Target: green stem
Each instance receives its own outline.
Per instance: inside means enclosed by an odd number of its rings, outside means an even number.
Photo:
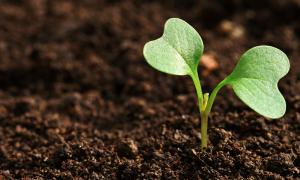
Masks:
[[[200,82],[197,71],[191,75],[192,78],[195,85],[196,90],[197,92],[199,104],[199,108],[201,120],[201,128],[202,146],[202,151],[204,146],[205,148],[207,144],[207,117],[203,116],[204,114],[205,107],[207,103],[207,101],[208,95],[205,99],[206,101],[204,106],[203,100],[203,96]]]
[[[195,86],[197,93],[199,103],[199,107],[200,115],[203,110],[204,112],[203,103],[203,97],[200,81],[198,75],[198,73],[196,72],[191,75],[191,76],[195,85]]]
[[[208,116],[206,115],[204,114],[206,113],[202,113],[201,116],[201,148],[202,146],[201,151],[203,151],[203,150],[207,145],[207,128]]]
[[[204,148],[207,147],[207,129],[208,117],[210,112],[216,95],[219,89],[227,83],[223,83],[224,81],[221,82],[213,91],[210,97],[208,93],[205,94],[203,98],[203,96],[200,82],[197,71],[191,75],[191,76],[195,85],[196,90],[197,92],[199,104],[199,108],[201,119],[201,137],[202,141],[201,143],[202,147],[201,150],[203,151]]]
[[[215,99],[217,93],[219,89],[225,85],[227,84],[223,83],[223,80],[222,82],[218,84],[218,85],[213,91],[210,97],[209,98],[208,103],[207,101],[207,105],[204,111],[204,114],[208,116],[211,111],[212,106]]]
[[[212,105],[216,96],[217,93],[220,88],[225,85],[225,84],[221,82],[213,91],[210,97],[209,98],[204,110],[205,111],[200,112],[201,116],[201,132],[202,146],[201,150],[203,151],[204,148],[207,147],[207,131],[208,117],[211,111]],[[209,97],[205,97],[206,100]],[[204,94],[207,96],[208,96],[208,94]]]

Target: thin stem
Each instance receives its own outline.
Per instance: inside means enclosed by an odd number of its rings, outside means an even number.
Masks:
[[[195,85],[195,86],[197,93],[199,104],[199,109],[201,115],[201,112],[205,110],[203,107],[203,97],[200,81],[198,75],[198,73],[196,72],[191,75],[191,76]]]
[[[207,103],[207,105],[204,111],[204,114],[208,116],[211,111],[212,106],[217,93],[219,89],[225,85],[227,84],[223,83],[223,80],[213,91]]]
[[[207,145],[207,128],[208,116],[204,113],[202,113],[201,116],[201,151],[203,151],[203,150]]]
[[[212,105],[216,96],[217,93],[220,88],[225,85],[225,84],[221,82],[213,91],[211,95],[208,100],[208,101],[203,112],[201,112],[201,132],[202,146],[201,150],[203,151],[204,148],[207,147],[207,131],[208,117],[211,111]],[[207,97],[204,98],[207,99]]]
[[[216,95],[218,91],[221,87],[225,85],[225,83],[223,83],[223,81],[214,89],[210,97],[208,93],[205,94],[203,98],[203,96],[200,82],[197,71],[191,75],[191,76],[194,82],[196,89],[198,97],[199,104],[199,108],[201,119],[201,140],[202,138],[201,146],[202,146],[201,150],[203,151],[204,148],[207,147],[207,131],[208,117],[210,112]]]
[[[198,97],[199,104],[199,108],[201,120],[201,128],[202,150],[203,152],[203,148],[206,147],[207,143],[207,115],[205,118],[204,114],[205,114],[204,112],[206,108],[205,107],[207,103],[208,95],[205,99],[205,106],[203,102],[203,96],[200,82],[197,71],[191,75],[191,76],[194,82]]]

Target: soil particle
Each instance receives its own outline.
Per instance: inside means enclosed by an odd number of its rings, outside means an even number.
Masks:
[[[128,139],[121,139],[118,143],[117,148],[118,154],[120,157],[133,158],[138,154],[138,148],[135,142],[131,139],[127,138]]]
[[[268,158],[267,163],[267,168],[275,172],[280,174],[284,174],[287,176],[292,177],[294,173],[299,173],[299,170],[296,168],[295,167],[293,163],[294,159],[296,159],[297,156],[292,158],[290,154],[280,153],[279,155],[275,155]]]

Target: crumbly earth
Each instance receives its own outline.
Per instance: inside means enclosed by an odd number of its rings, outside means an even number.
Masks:
[[[171,0],[160,1],[148,0],[84,0],[0,0],[0,179],[250,179],[300,179],[300,43],[300,4],[298,0],[253,0],[249,1],[237,0],[220,1],[216,0],[187,0],[183,1]],[[287,113],[282,118],[271,120],[258,115],[238,99],[230,86],[223,87],[218,93],[209,120],[208,134],[209,140],[207,149],[201,153],[201,139],[198,106],[196,92],[191,78],[187,76],[174,76],[162,73],[149,66],[143,57],[142,50],[145,43],[161,36],[165,21],[172,17],[178,17],[188,22],[198,31],[204,41],[205,53],[214,59],[218,64],[218,69],[212,70],[200,62],[199,71],[203,92],[211,92],[218,83],[232,72],[240,57],[249,48],[263,44],[275,46],[285,52],[289,57],[291,68],[289,74],[280,81],[278,86],[287,102]]]

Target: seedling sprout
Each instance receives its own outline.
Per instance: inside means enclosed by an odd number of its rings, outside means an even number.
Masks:
[[[288,73],[290,67],[288,58],[282,51],[274,47],[262,45],[252,48],[242,55],[235,69],[229,76],[219,83],[210,96],[207,92],[203,95],[197,70],[198,64],[203,53],[204,46],[201,38],[194,28],[184,21],[177,18],[171,18],[165,24],[163,36],[156,40],[148,42],[144,47],[143,52],[146,60],[153,68],[166,73],[176,75],[190,75],[194,82],[198,97],[201,121],[202,151],[207,145],[207,126],[208,116],[211,111],[212,106],[217,93],[221,87],[228,84],[232,86],[234,91],[241,100],[256,112],[268,118],[274,119],[282,117],[285,113],[286,109],[286,103],[277,86],[278,81]]]

